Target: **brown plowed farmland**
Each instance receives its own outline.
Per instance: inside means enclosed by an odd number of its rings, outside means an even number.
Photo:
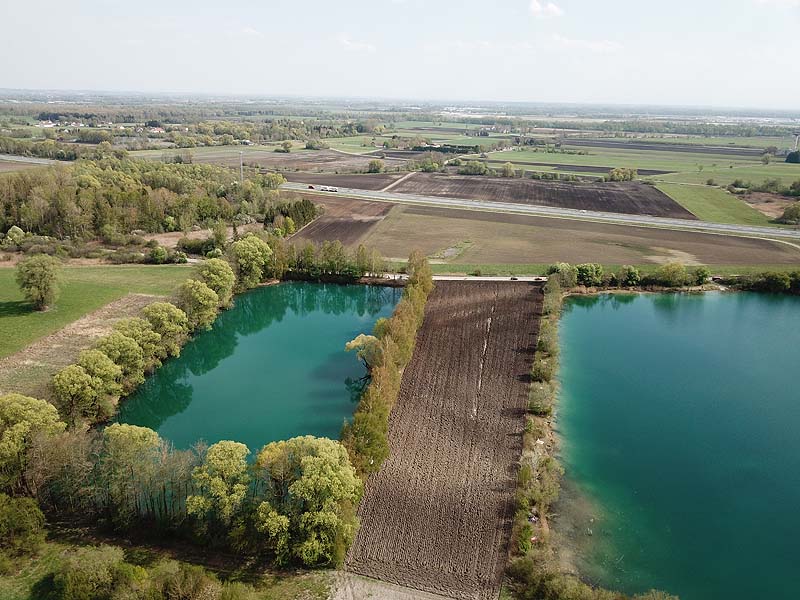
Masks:
[[[371,231],[373,227],[383,219],[394,205],[380,202],[367,202],[342,197],[326,196],[309,196],[309,198],[324,209],[323,216],[317,219],[299,231],[291,240],[301,242],[310,241],[318,243],[328,240],[333,241],[337,240],[346,246],[352,246],[360,242],[365,235]]]
[[[319,173],[293,172],[287,172],[283,174],[287,181],[305,183],[316,186],[320,186],[324,185],[329,186],[344,187],[365,190],[381,190],[395,181],[402,177],[405,173],[356,174],[341,174]]]
[[[520,282],[438,282],[430,297],[414,354],[403,376],[399,397],[391,414],[389,429],[390,455],[379,472],[370,478],[359,511],[361,526],[346,561],[349,571],[457,599],[496,599],[507,554],[511,524],[517,462],[521,452],[528,383],[541,309],[541,291],[536,285]]]
[[[260,167],[268,170],[287,171],[295,170],[321,172],[351,172],[366,171],[370,160],[374,160],[376,156],[350,154],[333,150],[296,150],[289,153],[274,152],[270,149],[264,149],[248,147],[244,152],[243,159],[245,166]],[[196,150],[192,154],[194,163],[208,163],[239,168],[240,160],[240,147],[222,147]],[[404,164],[405,160],[388,158],[384,161],[387,167],[395,167]]]
[[[451,175],[442,174],[418,173],[394,186],[391,192],[433,196],[539,205],[573,209],[687,219],[697,219],[694,215],[654,187],[637,182],[615,183],[582,183]]]

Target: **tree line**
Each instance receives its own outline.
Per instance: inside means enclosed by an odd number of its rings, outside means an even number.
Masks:
[[[558,263],[548,266],[547,275],[558,280],[560,285],[565,289],[570,289],[577,286],[615,288],[652,287],[661,287],[678,288],[697,285],[704,285],[711,274],[706,266],[699,266],[688,270],[682,263],[672,262],[659,266],[653,273],[641,273],[639,269],[633,266],[625,265],[615,272],[607,272],[601,264],[589,263],[574,265],[567,263]]]
[[[402,371],[411,359],[416,339],[416,334],[423,321],[425,304],[433,286],[432,273],[427,261],[420,251],[413,251],[409,258],[407,268],[408,276],[402,297],[390,318],[378,320],[371,336],[360,336],[347,345],[347,349],[356,350],[360,359],[365,362],[369,370],[369,382],[361,397],[352,421],[344,425],[341,435],[342,442],[349,454],[351,462],[360,474],[376,473],[389,453],[388,436],[388,421],[390,413],[399,393]]]
[[[82,239],[98,237],[106,229],[123,235],[138,230],[146,232],[185,231],[195,224],[212,222],[219,219],[230,220],[244,209],[257,215],[265,213],[277,199],[277,187],[285,181],[280,174],[250,174],[243,184],[236,180],[227,168],[205,165],[155,162],[105,156],[98,160],[81,160],[70,165],[6,174],[0,178],[0,232],[16,225],[33,234]]]

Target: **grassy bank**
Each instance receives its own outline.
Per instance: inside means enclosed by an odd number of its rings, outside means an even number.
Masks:
[[[737,224],[759,226],[770,226],[774,225],[767,216],[755,209],[739,198],[723,189],[712,186],[690,185],[662,183],[655,186],[660,190],[694,214],[701,220],[720,223]]]
[[[170,295],[177,285],[191,274],[194,268],[181,265],[157,266],[68,266],[63,269],[61,294],[56,306],[45,312],[35,311],[31,305],[25,301],[15,281],[15,268],[0,268],[0,359],[22,349],[32,342],[58,330],[91,312],[130,293]]]

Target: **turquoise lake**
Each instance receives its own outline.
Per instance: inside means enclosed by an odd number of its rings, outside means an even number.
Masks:
[[[556,531],[574,543],[578,568],[592,581],[630,594],[658,588],[680,596],[684,600],[716,599],[739,600],[798,598],[800,587],[800,298],[742,293],[709,293],[702,295],[612,295],[568,298],[561,321],[561,395],[557,422],[568,497],[560,504],[566,513],[570,504],[583,508],[556,519]]]
[[[198,335],[185,346],[180,357],[168,361],[122,404],[117,421],[152,428],[177,448],[187,449],[200,439],[210,444],[222,440],[235,440],[245,443],[254,454],[266,443],[307,434],[338,439],[343,422],[352,416],[360,391],[360,380],[367,372],[353,353],[344,351],[344,344],[361,333],[370,333],[378,318],[390,316],[402,293],[399,289],[379,286],[339,285],[291,282],[257,289],[236,297],[234,307],[220,315],[211,330]]]

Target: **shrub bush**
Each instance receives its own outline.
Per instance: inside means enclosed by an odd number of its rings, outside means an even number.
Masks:
[[[34,499],[25,497],[14,498],[0,492],[0,553],[10,557],[36,552],[45,539],[45,518]]]

